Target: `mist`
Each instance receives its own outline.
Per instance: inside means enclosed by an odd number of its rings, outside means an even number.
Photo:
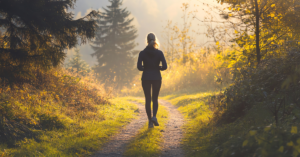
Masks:
[[[168,19],[180,25],[182,22],[182,15],[181,7],[183,3],[189,3],[190,6],[189,11],[193,11],[198,10],[195,14],[197,18],[202,20],[209,15],[205,12],[209,10],[206,8],[207,4],[214,6],[222,6],[215,1],[191,0],[166,0],[162,1],[158,0],[124,0],[122,8],[127,8],[127,10],[131,12],[131,17],[135,19],[132,23],[138,30],[138,36],[135,41],[139,44],[136,48],[136,50],[140,51],[144,49],[146,45],[145,42],[146,35],[150,32],[154,32],[157,36],[162,45],[165,41],[163,37],[164,30],[163,28],[167,23]],[[73,10],[68,10],[74,13],[76,19],[80,18],[86,15],[92,10],[97,10],[101,11],[103,7],[105,7],[109,4],[108,0],[77,0]],[[202,46],[210,40],[210,39],[205,36],[207,29],[202,23],[196,20],[193,20],[192,25],[192,29],[199,33],[204,33],[201,35],[193,36],[197,39],[197,44]],[[97,60],[90,55],[94,52],[93,51],[89,43],[77,46],[80,50],[83,59],[91,66],[97,64]],[[66,61],[75,53],[74,49],[68,49],[64,51],[67,53],[67,57]],[[221,19],[218,14],[214,14],[217,18]]]

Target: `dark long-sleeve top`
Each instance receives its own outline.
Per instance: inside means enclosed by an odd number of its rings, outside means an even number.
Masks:
[[[137,65],[138,70],[143,71],[142,78],[140,79],[145,80],[160,80],[162,79],[160,71],[166,70],[167,69],[167,65],[163,52],[159,50],[152,47],[147,46],[144,50],[139,53],[139,55]],[[162,66],[159,66],[160,62],[162,62]],[[142,64],[143,62],[143,66]]]

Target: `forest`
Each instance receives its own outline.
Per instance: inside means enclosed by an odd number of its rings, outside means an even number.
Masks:
[[[300,156],[300,96],[300,0],[214,0],[210,1],[196,0],[168,0],[164,1],[152,0],[106,0],[102,1],[92,0],[0,0],[0,157],[69,156],[101,156],[157,157],[161,156],[216,157],[294,157]],[[137,62],[139,55],[147,45],[146,37],[149,32],[154,33],[168,65],[167,70],[161,71],[162,83],[159,94],[159,104],[157,118],[160,124],[149,129],[145,109],[145,100],[141,80],[142,72],[137,70]]]

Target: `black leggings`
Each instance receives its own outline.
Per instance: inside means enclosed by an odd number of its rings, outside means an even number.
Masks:
[[[151,119],[151,84],[152,86],[152,93],[153,111],[153,116],[156,116],[158,108],[158,97],[161,86],[161,80],[142,80],[142,86],[144,91],[145,99],[145,106],[147,115],[149,120]]]

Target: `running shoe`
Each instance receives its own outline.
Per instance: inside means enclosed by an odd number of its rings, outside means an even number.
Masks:
[[[152,117],[151,120],[155,126],[159,126],[159,122],[158,124],[157,119],[156,117]]]
[[[154,128],[153,123],[152,121],[149,121],[148,128]]]

